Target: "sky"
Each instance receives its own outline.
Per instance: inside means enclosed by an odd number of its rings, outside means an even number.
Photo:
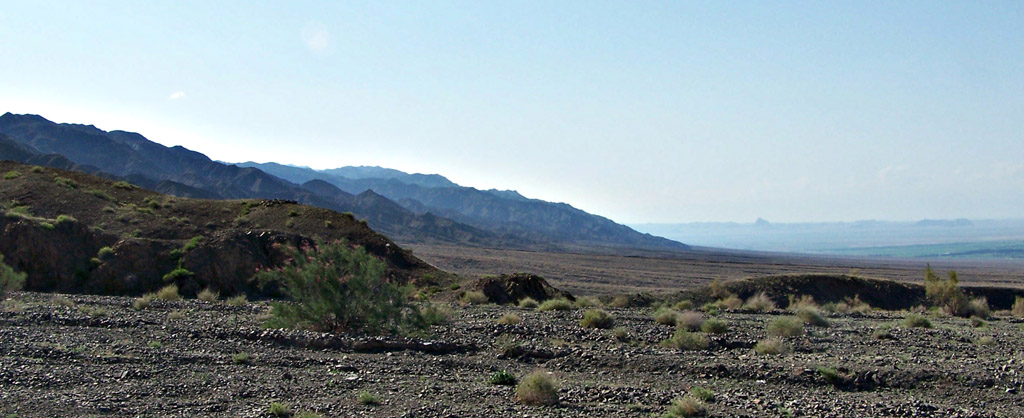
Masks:
[[[70,1],[0,1],[0,112],[39,114],[51,120],[138,132],[163,145],[181,145],[222,161],[268,161],[319,168],[374,164],[410,172],[439,173],[466,187],[516,189],[528,197],[564,202],[622,223],[728,221],[800,222],[942,218],[1021,218],[1024,197],[1024,3],[992,1],[812,2],[496,1],[434,2]]]

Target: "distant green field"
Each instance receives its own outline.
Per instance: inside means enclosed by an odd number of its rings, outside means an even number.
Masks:
[[[906,258],[938,258],[942,257],[961,258],[996,258],[1011,259],[1024,258],[1024,241],[1020,240],[1000,241],[957,243],[918,245],[867,247],[843,249],[832,249],[824,251],[830,254],[843,255]]]

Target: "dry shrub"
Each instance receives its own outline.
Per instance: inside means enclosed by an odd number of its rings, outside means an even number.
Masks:
[[[792,348],[780,338],[774,337],[768,337],[757,343],[754,348],[755,352],[762,355],[778,355],[788,353]]]
[[[512,325],[521,323],[522,319],[518,315],[511,313],[507,313],[502,316],[495,321],[499,324],[506,325]]]
[[[975,318],[985,319],[989,318],[991,313],[989,305],[986,297],[981,297],[970,300],[967,307],[967,311],[971,317],[977,317]]]
[[[700,329],[704,322],[704,318],[702,313],[694,311],[687,311],[678,315],[675,322],[676,326],[687,329],[691,331],[696,331]]]
[[[790,295],[789,300],[788,309],[794,311],[800,308],[809,307],[818,308],[819,306],[814,300],[812,296],[808,295],[801,295],[797,297]]]
[[[614,324],[614,318],[604,311],[600,309],[590,309],[585,311],[581,323],[582,326],[586,328],[593,328],[606,329],[611,328]]]
[[[537,301],[530,297],[526,297],[519,301],[518,306],[524,309],[536,309],[539,305]]]
[[[717,302],[721,308],[733,310],[739,309],[743,306],[743,301],[735,295],[730,295],[723,299],[722,299]]]
[[[678,328],[672,338],[663,341],[662,346],[684,350],[702,350],[708,348],[709,344],[709,340],[704,334],[691,332],[682,328]]]
[[[575,306],[582,309],[596,307],[600,307],[601,305],[600,301],[593,297],[587,296],[577,298],[575,302]]]
[[[776,309],[775,303],[763,292],[761,292],[747,299],[747,300],[743,307],[745,309],[764,312],[767,311],[771,311]]]
[[[197,294],[197,298],[202,301],[211,302],[216,302],[219,298],[219,293],[209,288],[205,288]]]
[[[541,370],[537,370],[523,378],[520,383],[516,388],[515,393],[518,400],[524,404],[533,405],[553,405],[559,403],[559,397],[553,380],[549,377],[548,373]]]
[[[681,398],[675,399],[669,407],[664,416],[667,418],[679,418],[703,416],[707,413],[704,403],[697,399],[691,396],[686,396]]]
[[[469,291],[462,294],[461,301],[464,303],[472,305],[484,304],[488,302],[488,298],[483,292],[479,291]]]
[[[1011,312],[1012,315],[1018,318],[1024,318],[1024,297],[1016,297]]]
[[[728,332],[728,323],[726,320],[717,318],[711,318],[703,322],[701,326],[701,330],[705,333],[714,334],[720,334]]]
[[[162,288],[156,293],[156,297],[162,300],[174,301],[182,299],[179,293],[178,285],[172,284]]]
[[[803,306],[796,309],[795,312],[796,316],[802,319],[806,324],[814,326],[827,327],[830,325],[828,320],[822,316],[820,312],[816,307],[808,306]]]
[[[568,300],[564,298],[560,298],[558,299],[550,299],[545,301],[538,306],[538,310],[543,311],[547,311],[556,310],[561,311],[574,309],[572,303]]]
[[[796,317],[790,316],[773,319],[768,325],[766,329],[767,335],[777,337],[791,337],[803,335],[804,331],[803,326],[803,321]]]

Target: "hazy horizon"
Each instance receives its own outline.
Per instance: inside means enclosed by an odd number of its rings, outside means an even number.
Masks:
[[[78,2],[12,3],[0,11],[0,50],[6,61],[0,68],[0,111],[38,114],[56,122],[93,124],[104,130],[133,130],[160,144],[185,146],[217,160],[272,162],[323,169],[345,166],[380,166],[413,173],[440,174],[463,186],[516,190],[528,197],[563,203],[624,223],[752,222],[759,217],[774,222],[949,219],[1017,219],[1024,198],[1024,6],[1013,2],[772,4],[564,2],[488,3],[358,2],[273,5],[232,2],[145,3],[112,1],[86,4]]]

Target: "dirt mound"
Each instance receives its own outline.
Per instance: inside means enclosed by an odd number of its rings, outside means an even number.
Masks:
[[[917,306],[931,304],[926,299],[924,286],[919,284],[844,275],[809,274],[805,275],[779,275],[723,282],[723,289],[745,299],[763,292],[779,306],[787,306],[789,296],[810,295],[819,303],[838,302],[848,298],[858,298],[874,307],[889,310],[909,309]],[[1010,309],[1016,296],[1024,296],[1024,289],[1016,288],[974,287],[961,287],[969,297],[987,297],[990,305],[993,309]],[[710,285],[699,288],[680,292],[669,299],[673,300],[688,299],[698,304],[715,301]]]
[[[526,273],[516,273],[514,274],[505,274],[495,277],[487,277],[479,279],[471,288],[483,292],[490,302],[500,304],[515,303],[528,297],[538,301],[559,298],[564,298],[575,301],[575,297],[568,292],[557,289],[550,285],[543,277]]]

